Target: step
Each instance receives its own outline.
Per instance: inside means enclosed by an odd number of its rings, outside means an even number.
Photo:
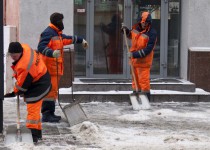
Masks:
[[[73,82],[73,88],[74,92],[81,91],[124,91],[130,91],[132,90],[131,85],[131,80],[127,79],[90,79],[84,78],[86,79],[78,78]],[[179,79],[167,79],[160,78],[156,79],[151,79],[151,89],[156,90],[171,90],[178,91],[191,92],[195,92],[195,84],[185,80]]]
[[[205,91],[201,89],[196,88],[195,92],[185,92],[166,90],[151,90],[151,102],[199,102],[209,102],[210,100],[210,93]],[[89,91],[76,91],[78,92],[73,92],[73,98],[76,100],[82,100],[82,102],[100,101],[103,102],[111,101],[116,102],[128,102],[130,101],[129,96],[130,93],[132,93],[132,91],[95,91],[97,92]],[[59,97],[61,102],[70,103],[72,102],[72,97],[71,90],[65,89],[60,89],[59,92],[60,92],[60,96]]]

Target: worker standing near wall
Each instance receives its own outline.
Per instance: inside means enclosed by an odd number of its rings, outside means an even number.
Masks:
[[[76,36],[71,36],[63,34],[62,31],[64,28],[63,20],[64,18],[63,14],[56,12],[50,16],[50,23],[48,27],[41,33],[40,40],[38,46],[38,50],[42,55],[42,57],[46,65],[51,77],[52,88],[50,92],[43,100],[42,111],[41,109],[42,115],[42,122],[58,122],[61,118],[61,116],[54,115],[55,111],[55,104],[56,100],[58,97],[58,84],[62,75],[63,75],[64,67],[64,60],[63,56],[64,54],[63,47],[70,44],[81,43],[85,49],[88,48],[88,44],[86,40],[82,38],[75,35]]]
[[[14,61],[12,64],[12,68],[14,71],[14,76],[16,80],[16,82],[14,88],[14,92],[6,94],[4,97],[10,97],[16,95],[23,95],[24,99],[24,100],[27,104],[27,109],[28,115],[27,113],[26,127],[30,129],[31,129],[32,136],[33,138],[33,142],[35,143],[40,139],[42,138],[42,133],[41,118],[40,113],[43,101],[42,98],[48,94],[51,88],[51,85],[50,76],[47,70],[47,68],[40,56],[36,51],[31,49],[27,44],[21,44],[18,42],[11,42],[9,45],[8,53],[10,56]]]
[[[134,68],[134,72],[137,82],[136,86],[134,80],[133,78],[132,82],[132,86],[134,93],[137,85],[138,87],[139,91],[137,91],[143,93],[141,94],[146,94],[149,100],[150,100],[150,71],[152,64],[154,52],[155,47],[157,39],[157,34],[155,30],[151,27],[152,23],[152,18],[150,13],[145,11],[141,15],[138,20],[137,24],[133,25],[132,29],[130,30],[125,26],[123,24],[122,29],[123,30],[125,29],[127,37],[130,39],[132,44],[129,52],[128,55],[131,59],[131,62]]]

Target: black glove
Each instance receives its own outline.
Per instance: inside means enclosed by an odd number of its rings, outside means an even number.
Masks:
[[[5,98],[14,97],[16,96],[14,92],[10,92],[12,93],[8,93],[4,95]]]
[[[121,27],[121,31],[124,35],[124,29],[125,29],[127,37],[130,33],[130,30],[125,26],[124,25]]]

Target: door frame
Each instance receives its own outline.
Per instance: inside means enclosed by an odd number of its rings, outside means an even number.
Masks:
[[[94,36],[94,0],[88,0],[87,3],[87,24],[86,28],[87,34],[87,41],[89,41],[89,47],[86,53],[86,77],[97,78],[101,78],[124,79],[129,79],[131,78],[130,69],[127,56],[127,50],[123,37],[123,73],[118,75],[112,74],[94,74],[93,71],[93,64],[94,58],[93,60]],[[151,78],[163,78],[167,77],[167,68],[168,48],[168,0],[161,0],[160,29],[156,29],[156,30],[160,30],[160,74],[156,75],[151,74]],[[132,14],[133,10],[132,2],[129,0],[124,0],[124,17],[123,15],[124,23],[130,28],[131,28],[133,15]],[[130,42],[129,45],[130,47]]]
[[[94,0],[88,0],[87,3],[87,24],[86,28],[87,34],[87,41],[89,41],[89,47],[86,53],[86,77],[97,78],[103,78],[120,79],[124,79],[126,78],[126,74],[127,70],[126,65],[125,56],[127,56],[123,48],[123,73],[121,74],[94,74],[93,71],[94,51],[94,4],[95,4]]]

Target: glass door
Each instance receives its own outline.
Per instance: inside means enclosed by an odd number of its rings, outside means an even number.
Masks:
[[[168,36],[167,34],[168,40],[168,44],[167,49],[168,47],[167,62],[167,76],[174,77],[179,77],[179,60],[180,38],[180,20],[181,16],[180,11],[180,0],[169,0],[168,3],[168,15],[167,19],[168,25]]]
[[[152,78],[163,77],[170,77],[168,76],[178,77],[179,75],[179,45],[180,37],[179,39],[180,31],[180,0],[134,0],[132,3],[132,24],[135,24],[137,20],[135,20],[139,17],[137,16],[143,12],[141,11],[148,11],[151,13],[152,19],[152,26],[157,32],[157,40],[156,47],[154,51],[154,56],[153,63],[151,71],[151,76]]]
[[[74,0],[74,33],[87,39],[89,43],[89,47],[86,51],[78,44],[74,44],[75,54],[75,76],[80,76],[94,78],[131,78],[129,65],[127,55],[127,51],[121,30],[120,31],[122,22],[130,28],[134,24],[136,23],[138,15],[143,11],[149,11],[152,16],[152,27],[156,29],[158,38],[155,49],[153,63],[151,71],[151,78],[164,77],[179,77],[179,59],[180,27],[180,0],[87,0]]]
[[[77,35],[82,37],[88,40],[89,43],[88,37],[86,36],[88,32],[87,29],[88,29],[87,24],[88,19],[87,18],[87,1],[85,0],[74,0],[74,35]],[[74,44],[74,50],[75,48],[74,55],[74,73],[76,77],[80,76],[85,77],[86,75],[86,64],[87,58],[86,56],[89,50],[86,50],[86,51],[82,48],[81,44]]]
[[[124,1],[114,0],[111,1],[103,0],[88,1],[88,10],[90,10],[88,17],[89,19],[88,23],[89,29],[88,37],[90,42],[89,55],[87,55],[88,60],[87,63],[87,76],[91,77],[110,78],[123,78],[125,73],[124,65],[125,65],[124,61],[123,44],[123,36],[121,32],[121,26],[123,19],[124,5]]]

